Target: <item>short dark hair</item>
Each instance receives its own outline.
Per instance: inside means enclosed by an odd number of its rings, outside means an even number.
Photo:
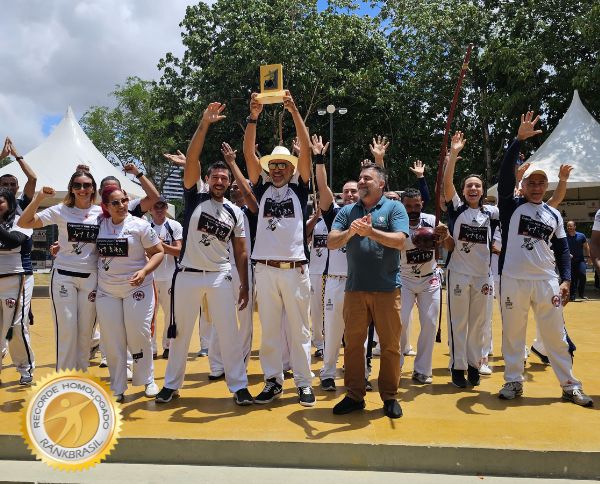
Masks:
[[[121,185],[120,181],[117,177],[109,175],[103,178],[100,183],[100,189],[103,190],[104,188],[104,184],[108,181],[116,181],[119,187],[121,187]]]
[[[376,171],[380,179],[382,179],[387,185],[387,171],[382,167],[381,166],[374,163],[369,163],[371,164],[366,164],[361,167],[361,172],[368,169]]]
[[[422,198],[422,196],[419,190],[414,188],[408,188],[402,192],[400,197],[402,202],[405,198]]]
[[[215,170],[226,170],[228,173],[228,177],[230,182],[232,179],[232,175],[231,171],[229,167],[225,162],[221,161],[217,161],[215,162],[214,162],[208,167],[207,172],[207,177],[210,177],[212,171]]]
[[[0,179],[1,181],[4,177],[5,178],[9,177],[14,178],[18,180],[16,176],[11,174],[2,174],[4,175],[0,175]]]

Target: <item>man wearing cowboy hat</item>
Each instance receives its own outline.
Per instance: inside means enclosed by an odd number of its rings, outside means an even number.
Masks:
[[[283,146],[275,147],[272,154],[259,159],[255,154],[256,124],[263,107],[256,99],[256,93],[252,94],[244,139],[244,154],[248,173],[259,207],[257,229],[252,259],[255,263],[255,273],[258,307],[262,328],[260,359],[265,379],[265,388],[255,399],[255,403],[266,404],[281,396],[283,380],[281,337],[281,326],[283,320],[291,340],[290,359],[299,396],[299,403],[304,406],[314,406],[315,399],[311,384],[310,355],[311,344],[309,322],[310,282],[308,270],[309,254],[305,236],[306,209],[308,200],[308,183],[311,172],[311,151],[308,131],[290,93],[286,91],[284,106],[292,116],[300,146],[299,156],[295,157]],[[284,310],[287,317],[283,319]]]

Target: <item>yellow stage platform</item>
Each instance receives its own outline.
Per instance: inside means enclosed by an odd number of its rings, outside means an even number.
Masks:
[[[401,419],[393,421],[383,415],[376,382],[379,359],[374,358],[373,393],[367,393],[367,410],[343,416],[333,416],[331,409],[343,394],[343,374],[338,372],[337,393],[321,391],[318,386],[318,371],[322,362],[313,358],[314,384],[318,404],[313,408],[300,407],[292,380],[286,380],[283,397],[271,405],[243,407],[235,405],[223,381],[208,382],[208,359],[194,356],[200,347],[196,332],[189,354],[186,379],[179,398],[161,406],[143,396],[143,387],[129,388],[122,406],[124,418],[123,437],[109,461],[179,464],[247,465],[358,469],[585,478],[600,478],[600,312],[600,300],[569,303],[565,311],[569,333],[577,345],[574,374],[584,382],[584,390],[595,399],[596,408],[590,409],[561,401],[561,390],[551,368],[544,366],[532,354],[526,365],[526,381],[523,398],[508,402],[497,399],[497,393],[502,384],[503,361],[500,356],[501,328],[497,306],[494,313],[494,355],[491,362],[494,374],[483,378],[479,387],[462,391],[449,384],[447,344],[435,344],[433,385],[418,385],[411,380],[412,358],[406,357],[399,397],[404,413]],[[18,385],[18,375],[6,357],[0,389],[0,459],[31,459],[20,438],[19,417],[26,389]],[[33,303],[36,320],[31,332],[37,361],[36,379],[53,369],[55,350],[49,299],[36,299]],[[262,388],[262,374],[258,357],[260,326],[255,320],[254,350],[249,368],[250,392],[257,395]],[[166,361],[158,358],[155,362],[156,382],[162,385]],[[108,370],[99,368],[97,358],[89,371],[108,379]],[[418,323],[415,319],[410,337],[415,347],[418,334]],[[535,328],[530,319],[528,343],[534,338]]]

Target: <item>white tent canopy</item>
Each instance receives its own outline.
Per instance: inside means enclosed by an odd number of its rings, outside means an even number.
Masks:
[[[567,200],[580,199],[600,199],[600,125],[583,105],[576,90],[569,108],[554,130],[538,150],[527,160],[536,168],[542,169],[547,173],[549,181],[549,190],[554,190],[558,182],[558,171],[561,164],[571,164],[573,168],[568,183]],[[497,184],[488,190],[488,195],[497,197]]]
[[[145,194],[140,186],[134,183],[121,171],[107,160],[94,145],[79,125],[70,106],[69,106],[65,116],[52,133],[36,148],[24,155],[24,159],[31,167],[37,175],[37,191],[43,186],[50,186],[56,190],[56,197],[52,199],[45,199],[44,206],[54,205],[62,201],[66,193],[69,181],[78,164],[87,164],[98,185],[105,176],[115,176],[121,183],[122,187],[130,195],[137,198],[143,198]],[[17,177],[21,190],[27,180],[18,163],[14,161],[0,169],[0,175],[11,174]]]

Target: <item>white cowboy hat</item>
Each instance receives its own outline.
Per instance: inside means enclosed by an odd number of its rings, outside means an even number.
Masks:
[[[260,162],[262,169],[269,173],[269,162],[276,160],[289,161],[293,166],[295,170],[299,159],[295,156],[291,155],[290,151],[286,147],[282,146],[276,146],[272,151],[271,155],[267,155],[260,158]]]

